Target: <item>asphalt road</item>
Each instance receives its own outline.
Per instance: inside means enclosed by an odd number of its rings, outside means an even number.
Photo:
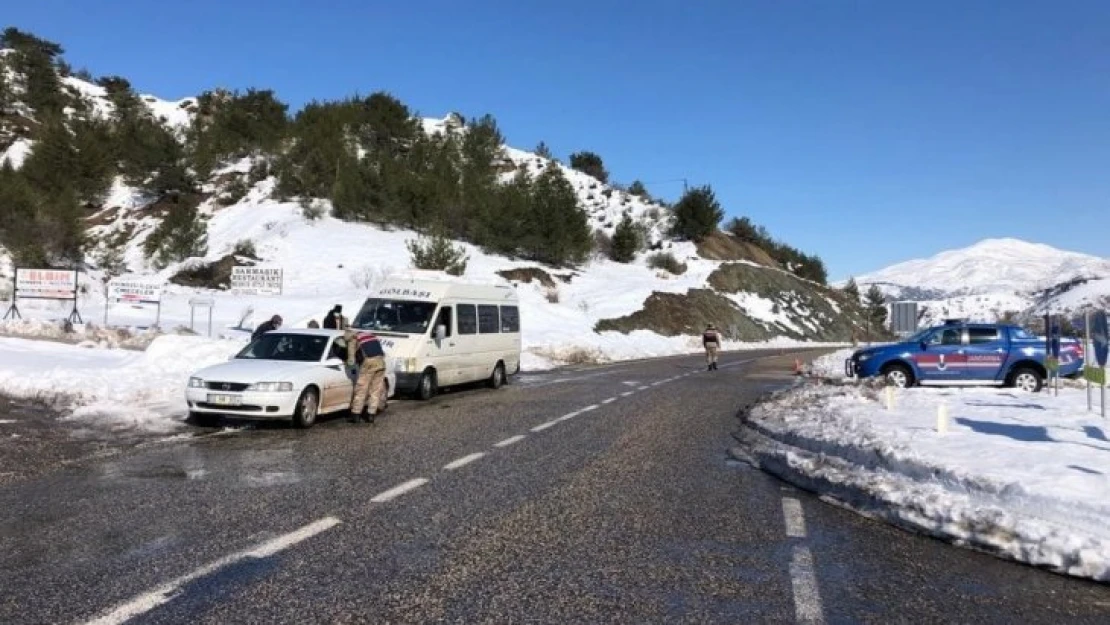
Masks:
[[[523,377],[500,391],[470,390],[443,395],[428,403],[396,401],[375,426],[329,421],[305,432],[274,426],[131,447],[113,455],[90,457],[0,484],[0,620],[5,623],[189,623],[656,623],[896,623],[945,622],[1012,623],[1110,623],[1110,588],[1015,564],[891,528],[830,505],[727,458],[738,409],[773,388],[790,383],[790,354],[725,353],[720,371],[706,373],[698,358],[678,358]]]

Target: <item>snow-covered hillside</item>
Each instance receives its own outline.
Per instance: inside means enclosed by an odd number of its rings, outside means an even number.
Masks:
[[[983,240],[967,248],[942,252],[930,258],[907,261],[855,278],[862,292],[874,284],[892,301],[917,301],[923,310],[922,324],[929,324],[951,317],[993,321],[1009,313],[1021,319],[1049,310],[1060,313],[1076,313],[1110,299],[1110,259],[1062,250],[1046,245],[1009,238]]]
[[[470,257],[464,278],[501,281],[505,272],[525,270],[511,275],[521,297],[526,362],[534,368],[561,362],[584,362],[682,353],[701,349],[697,324],[711,320],[722,324],[731,347],[766,343],[792,344],[803,338],[840,336],[845,341],[851,334],[839,294],[775,268],[740,260],[760,279],[721,291],[710,286],[710,277],[730,261],[701,259],[693,243],[672,240],[667,234],[672,214],[666,206],[568,167],[558,161],[504,145],[499,166],[505,182],[521,169],[535,176],[547,168],[558,167],[574,189],[592,230],[612,234],[624,215],[629,215],[645,236],[645,247],[631,263],[617,263],[597,254],[582,267],[562,268],[488,254],[474,245],[460,243]],[[199,294],[215,298],[214,333],[236,337],[272,314],[281,314],[291,325],[303,325],[339,302],[352,317],[373,284],[387,276],[412,269],[406,242],[417,237],[413,231],[338,220],[331,215],[331,202],[322,199],[280,200],[275,193],[276,177],[253,178],[266,156],[256,155],[218,166],[201,185],[205,198],[198,211],[207,221],[207,255],[156,269],[144,253],[143,243],[161,221],[165,207],[116,178],[102,206],[89,217],[88,269],[82,276],[81,310],[86,319],[139,328],[153,324],[153,310],[119,306],[104,310],[104,276],[99,263],[105,251],[118,251],[129,275],[156,279],[167,284],[159,324],[165,329],[190,325],[189,300]],[[183,286],[182,272],[222,261],[282,267],[285,279],[283,295],[247,297],[216,288],[214,284]],[[703,305],[708,292],[713,298],[711,312],[693,310],[679,332],[646,330],[641,320],[626,321],[622,331],[595,332],[597,323],[636,314],[655,293],[683,297],[696,290]],[[196,99],[168,102],[150,96],[140,96],[153,115],[181,138],[191,122]],[[83,101],[82,109],[95,116],[112,116],[114,107],[103,87],[70,75],[61,79],[65,90]],[[52,302],[24,302],[20,307],[28,317],[64,318],[69,311]],[[468,132],[460,117],[451,114],[444,119],[422,119],[424,132]],[[17,167],[34,148],[34,142],[19,138],[3,154]],[[650,266],[649,255],[657,251],[671,253],[682,268],[675,273]],[[0,284],[9,285],[13,266],[0,247]],[[237,247],[249,243],[258,259],[232,257]],[[226,202],[231,184],[247,190]],[[207,324],[203,311],[194,325],[202,332]]]

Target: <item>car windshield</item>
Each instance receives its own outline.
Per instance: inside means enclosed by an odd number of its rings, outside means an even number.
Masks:
[[[1012,335],[1015,340],[1019,340],[1036,339],[1037,337],[1023,328],[1019,328],[1012,329]]]
[[[922,330],[904,340],[904,342],[911,343],[918,343],[924,340],[934,328],[928,328],[923,330]]]
[[[431,302],[369,298],[365,303],[351,324],[357,328],[408,334],[421,334],[426,333],[437,303]]]
[[[330,337],[322,336],[291,334],[286,334],[271,332],[264,334],[256,340],[252,342],[237,354],[236,359],[246,359],[315,362],[320,361]]]

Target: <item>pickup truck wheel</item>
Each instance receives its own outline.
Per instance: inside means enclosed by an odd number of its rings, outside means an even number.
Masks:
[[[1040,391],[1043,385],[1043,380],[1039,372],[1031,368],[1019,368],[1013,375],[1013,386],[1018,389],[1026,392],[1035,393]]]
[[[901,364],[892,364],[885,366],[882,370],[882,374],[888,383],[899,388],[907,388],[912,386],[914,380],[912,372],[909,368]]]

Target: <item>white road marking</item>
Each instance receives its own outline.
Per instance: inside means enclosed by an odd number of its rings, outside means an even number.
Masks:
[[[651,387],[649,386],[645,385],[644,386],[640,386],[637,390],[647,390]]]
[[[800,501],[794,498],[788,497],[784,497],[782,501],[787,537],[803,538],[806,536],[805,519]]]
[[[178,594],[181,588],[195,580],[247,558],[266,558],[329,529],[340,523],[339,518],[327,517],[316,521],[290,533],[282,535],[263,543],[252,549],[235,553],[221,558],[139,596],[88,622],[91,625],[115,625],[150,611],[173,600]]]
[[[531,432],[539,432],[551,427],[557,424],[558,420],[550,421],[531,428]]]
[[[568,413],[554,420],[554,422],[560,422],[568,420],[573,418],[581,414],[583,412],[581,410]]]
[[[0,424],[9,424],[18,422],[16,420],[8,419],[0,419]]]
[[[619,397],[611,397],[606,399],[601,402],[604,406],[605,405],[615,402],[618,398]]]
[[[790,567],[790,573],[792,582],[796,613],[796,619],[798,623],[817,625],[825,623],[814,567],[813,557],[808,547],[801,545],[795,545],[793,552],[793,557]]]
[[[429,481],[424,478],[417,478],[408,481],[398,486],[383,492],[371,498],[371,502],[378,503],[386,502],[399,496],[422,486]]]
[[[627,397],[632,395],[635,394],[635,391],[627,391],[629,392],[625,392],[621,393],[622,398],[623,397]]]
[[[455,470],[479,459],[487,455],[483,452],[477,452],[460,458],[447,464],[443,468],[446,470]]]
[[[599,404],[595,404],[586,407],[580,410],[579,413],[583,413],[595,410],[599,408]]]
[[[527,435],[517,435],[501,441],[495,444],[495,446],[501,448],[509,446],[518,442],[525,439]]]

